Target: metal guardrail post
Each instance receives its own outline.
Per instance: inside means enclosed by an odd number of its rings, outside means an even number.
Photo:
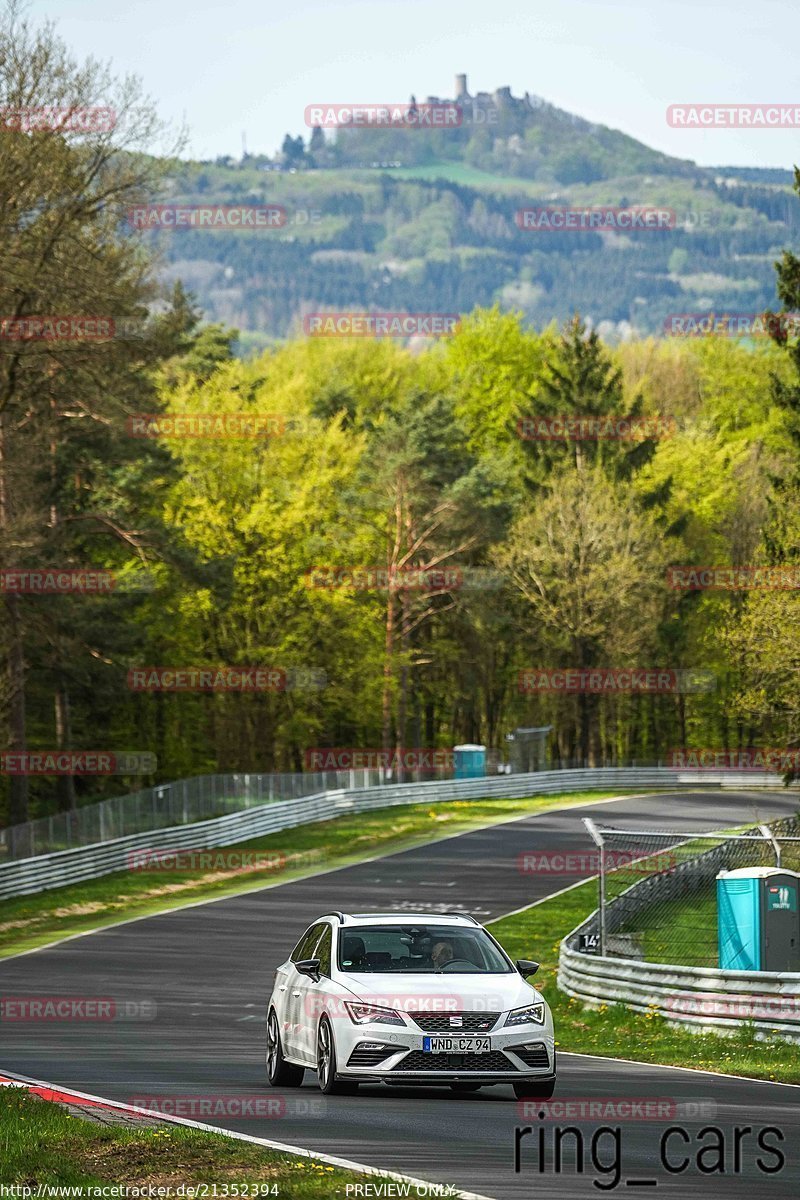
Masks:
[[[772,846],[775,856],[775,867],[781,868],[781,849],[780,844],[776,839],[771,829],[767,825],[762,823],[757,826],[763,836]]]
[[[605,953],[606,943],[606,905],[605,882],[605,842],[593,819],[584,817],[583,822],[594,843],[598,846],[600,853],[598,884],[599,937],[600,941],[599,953],[602,957]]]

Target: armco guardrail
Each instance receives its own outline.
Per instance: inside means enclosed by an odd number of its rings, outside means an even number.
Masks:
[[[732,1031],[748,1020],[765,1035],[775,1034],[800,1040],[800,973],[781,973],[746,971],[725,971],[714,968],[684,967],[584,954],[569,946],[566,938],[560,947],[558,987],[568,995],[594,1006],[619,1003],[639,1011],[657,1011],[668,1020],[703,1031]]]
[[[235,773],[195,776],[157,785],[0,829],[0,863],[93,845],[139,833],[196,823],[265,804],[315,795],[329,790],[397,786],[397,773],[379,766],[297,773]],[[429,767],[436,772],[423,781],[442,781],[452,778],[451,766]],[[584,763],[560,763],[559,772],[586,768]],[[661,767],[660,763],[633,763],[626,766],[650,769]],[[402,783],[419,782],[419,775],[409,770]]]
[[[196,776],[160,785],[0,829],[0,863],[108,841],[134,834],[199,822],[268,803],[299,798],[329,790],[383,785],[387,780],[387,772],[376,769],[359,769],[298,774],[256,774],[250,773]]]
[[[568,995],[593,1006],[619,1003],[638,1011],[656,1011],[668,1021],[702,1031],[729,1032],[750,1021],[763,1036],[778,1035],[800,1041],[800,973],[727,970],[711,967],[693,967],[649,962],[638,959],[579,952],[580,935],[597,934],[599,915],[596,910],[561,942],[559,954],[558,987]],[[732,839],[631,886],[606,907],[606,930],[609,935],[660,899],[684,895],[715,877],[719,869],[727,863],[732,848],[740,845]],[[775,836],[797,834],[797,817],[771,822],[769,828]]]
[[[678,789],[682,787],[715,786],[751,790],[755,787],[781,788],[780,777],[747,773],[688,771],[666,768],[588,768],[517,775],[501,775],[472,780],[453,780],[355,789],[343,788],[284,801],[274,801],[206,821],[137,833],[125,837],[0,864],[0,898],[28,894],[128,869],[131,851],[156,847],[161,850],[195,849],[204,850],[245,841],[251,838],[342,815],[397,805],[499,797],[520,797],[597,789]]]

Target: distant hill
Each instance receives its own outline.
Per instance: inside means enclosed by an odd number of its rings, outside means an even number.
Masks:
[[[370,128],[341,128],[334,144],[314,156],[322,166],[361,166],[376,161],[394,161],[405,167],[444,161],[460,161],[487,172],[562,185],[584,183],[644,173],[697,177],[699,169],[692,163],[662,154],[620,132],[594,123],[562,110],[531,94],[515,98],[507,86],[490,93],[469,94],[466,76],[456,76],[454,97],[428,96],[418,102],[420,108],[440,109],[449,104],[458,110],[459,124],[444,129]]]
[[[283,205],[288,216],[283,228],[246,231],[185,229],[153,234],[163,253],[165,279],[181,278],[197,296],[208,318],[240,327],[245,352],[298,331],[304,314],[320,308],[463,312],[497,302],[539,327],[578,311],[611,337],[660,332],[668,313],[759,310],[777,305],[773,262],[785,247],[798,244],[800,206],[791,189],[792,171],[729,167],[708,169],[660,153],[615,130],[597,126],[529,95],[515,99],[507,88],[472,97],[458,76],[455,100],[465,116],[457,129],[348,129],[329,142],[317,130],[307,139],[287,137],[282,154],[184,164],[174,176],[164,202]],[[518,228],[520,207],[658,206],[672,210],[674,228],[620,232],[589,230],[550,232]],[[419,104],[447,103],[431,96]]]
[[[794,178],[793,171],[776,168],[742,167],[722,167],[706,168],[707,172],[714,176],[732,177],[747,182],[765,184],[792,185]]]

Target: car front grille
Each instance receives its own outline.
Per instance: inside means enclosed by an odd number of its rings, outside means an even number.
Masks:
[[[427,1032],[486,1032],[494,1028],[500,1014],[496,1012],[456,1012],[452,1013],[408,1013],[420,1028]],[[454,1024],[451,1018],[455,1018],[458,1023]]]
[[[377,1065],[392,1054],[397,1052],[401,1047],[371,1042],[363,1042],[356,1045],[350,1056],[347,1065],[351,1067],[368,1067]]]
[[[529,1067],[546,1069],[550,1067],[550,1062],[547,1050],[543,1043],[528,1043],[507,1047],[507,1049],[515,1054]]]
[[[506,1055],[499,1051],[475,1054],[467,1053],[428,1053],[421,1051],[412,1051],[393,1069],[397,1072],[417,1072],[421,1073],[440,1071],[452,1072],[459,1071],[474,1071],[509,1072],[516,1069]]]

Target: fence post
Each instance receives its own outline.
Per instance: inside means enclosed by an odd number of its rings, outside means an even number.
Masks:
[[[781,849],[780,844],[775,837],[771,829],[765,824],[759,824],[758,828],[764,838],[771,843],[775,856],[775,867],[781,868]]]
[[[606,906],[605,883],[605,843],[601,833],[592,819],[583,817],[582,819],[587,831],[600,852],[600,859],[598,881],[598,902],[599,918],[600,956],[605,956],[606,940]]]

